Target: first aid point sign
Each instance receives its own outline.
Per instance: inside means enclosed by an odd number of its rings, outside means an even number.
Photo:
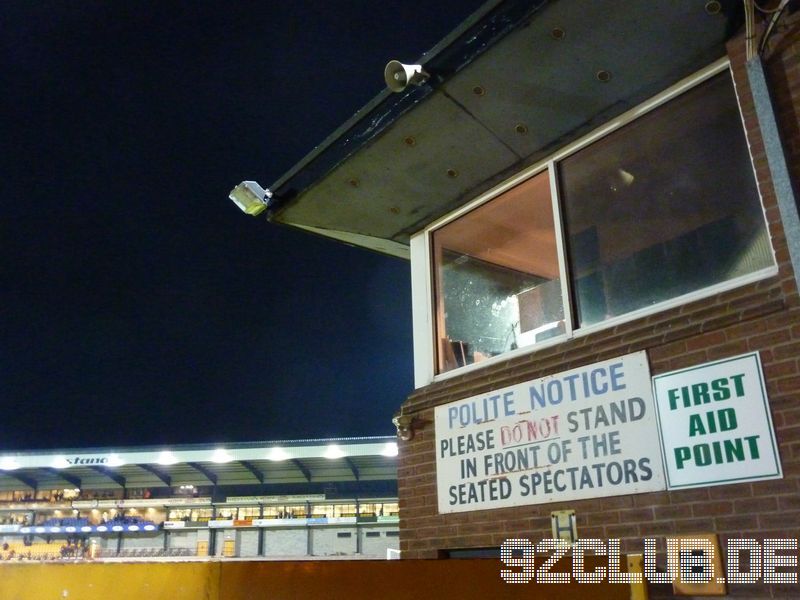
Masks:
[[[662,453],[669,489],[687,488],[780,478],[782,472],[758,353],[751,353],[653,377],[653,385],[661,436]]]

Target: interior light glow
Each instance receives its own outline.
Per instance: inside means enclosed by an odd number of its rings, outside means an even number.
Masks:
[[[336,459],[344,457],[346,454],[339,446],[335,445],[329,445],[326,450],[323,456],[328,459]]]
[[[211,457],[211,461],[215,463],[225,463],[230,462],[234,459],[225,449],[221,448],[215,450]]]
[[[57,469],[62,469],[69,468],[70,464],[65,457],[59,456],[54,459],[52,466]]]
[[[19,468],[20,466],[16,459],[12,457],[3,457],[0,461],[0,470],[14,470]]]
[[[383,450],[381,451],[381,455],[387,457],[394,457],[398,456],[399,452],[398,445],[396,442],[390,442],[385,445]]]
[[[178,461],[174,454],[170,451],[164,449],[159,455],[156,461],[158,465],[172,465],[177,463]]]
[[[267,457],[268,460],[275,461],[281,461],[289,459],[289,454],[283,449],[279,447],[272,448]]]

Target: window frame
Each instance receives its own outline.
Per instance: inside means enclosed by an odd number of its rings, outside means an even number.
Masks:
[[[753,160],[752,149],[743,118],[738,89],[732,75],[729,58],[723,57],[696,73],[678,82],[655,96],[526,168],[452,212],[435,221],[410,238],[414,367],[415,387],[419,388],[432,383],[445,380],[480,369],[484,369],[516,357],[528,355],[559,344],[608,329],[774,276],[778,273],[775,251],[764,208],[763,196]],[[584,327],[575,327],[572,283],[566,260],[565,232],[556,166],[562,160],[672,100],[724,71],[728,72],[731,78],[743,131],[746,141],[760,206],[772,253],[772,265],[751,273],[709,286]],[[479,362],[437,373],[436,336],[437,336],[435,287],[436,267],[434,260],[432,236],[433,232],[495,198],[510,189],[545,170],[549,171],[552,204],[565,316],[565,333],[537,344],[521,347]]]

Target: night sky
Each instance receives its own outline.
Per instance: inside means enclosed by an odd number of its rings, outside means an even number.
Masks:
[[[391,58],[413,63],[482,4],[476,0],[235,2],[4,0],[0,5],[0,253],[0,450],[240,441],[392,434],[391,416],[413,388],[409,263],[319,238],[246,216],[226,197],[233,185],[250,178],[268,187],[383,88],[382,69]]]

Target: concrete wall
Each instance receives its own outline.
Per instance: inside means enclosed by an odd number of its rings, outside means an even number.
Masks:
[[[264,557],[300,557],[308,555],[309,536],[312,547],[312,554],[318,556],[343,556],[356,554],[359,535],[361,539],[361,555],[385,559],[387,548],[399,548],[399,538],[386,536],[386,531],[398,531],[395,524],[371,524],[358,526],[332,526],[281,528],[264,528]],[[225,539],[234,541],[237,557],[258,557],[259,529],[225,529],[171,530],[167,533],[163,532],[123,536],[121,549],[151,548],[160,549],[164,547],[164,535],[168,536],[168,548],[187,548],[194,552],[197,548],[198,541],[209,541],[211,535],[216,535],[215,556],[223,556]],[[94,535],[98,548],[115,553],[117,549],[118,535]],[[21,543],[21,536],[5,536],[0,539],[0,546],[4,541]],[[367,537],[365,531],[379,533],[377,537]],[[338,533],[347,533],[350,537],[340,537]],[[37,536],[36,541],[45,541]]]
[[[308,533],[308,529],[304,528],[300,529],[292,529],[270,528],[265,532],[264,545],[264,556],[307,556]]]
[[[352,555],[356,553],[357,543],[357,531],[355,527],[330,527],[317,527],[311,529],[311,555],[317,556]]]
[[[198,540],[198,532],[195,530],[188,530],[184,531],[178,530],[171,530],[168,535],[168,542],[169,548],[188,548],[194,550],[196,549],[196,544]]]
[[[729,45],[729,55],[779,269],[778,276],[580,338],[420,388],[404,403],[403,412],[418,417],[414,440],[401,443],[398,475],[402,558],[436,558],[441,550],[500,546],[506,538],[521,537],[537,540],[551,536],[550,511],[568,508],[576,510],[580,537],[623,538],[623,551],[641,551],[643,537],[672,535],[705,532],[719,532],[723,545],[728,537],[800,537],[800,311],[800,303],[745,68],[744,45],[741,33]],[[754,351],[760,352],[785,478],[777,480],[585,500],[444,515],[437,514],[434,408],[449,402],[641,350],[647,350],[652,375]],[[776,37],[766,66],[793,180],[800,181],[800,129],[797,116],[800,103],[800,12],[785,22],[785,38]],[[755,585],[732,586],[734,594],[754,598],[797,597],[797,586]],[[653,596],[671,595],[671,586],[651,587]]]
[[[364,556],[386,557],[386,551],[388,548],[395,549],[399,549],[399,537],[386,535],[390,532],[398,533],[396,528],[388,529],[385,527],[368,527],[364,526],[360,528],[359,533],[361,537],[361,551]]]
[[[134,536],[123,536],[122,543],[122,549],[143,548],[155,548],[159,549],[164,547],[164,532],[157,532],[152,534],[141,534]],[[114,545],[109,547],[116,547],[116,536],[109,536],[109,542]]]
[[[236,555],[239,557],[253,557],[259,555],[259,529],[244,529],[236,532]]]

